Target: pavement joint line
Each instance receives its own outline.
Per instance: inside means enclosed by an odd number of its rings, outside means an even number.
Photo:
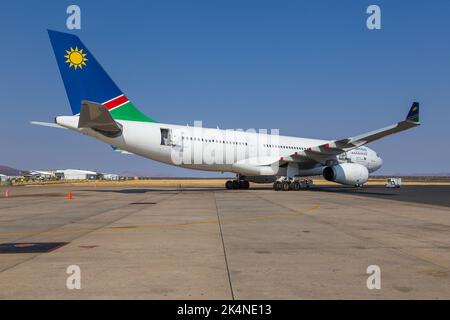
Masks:
[[[395,252],[399,252],[401,254],[408,257],[413,258],[424,261],[431,264],[444,269],[450,272],[450,267],[448,266],[442,265],[431,260],[412,254],[404,250],[409,247],[399,247],[387,246],[388,249]],[[367,238],[359,235],[360,239],[364,239],[375,242],[379,247],[383,246],[383,243],[373,239],[374,238]],[[369,208],[362,207],[358,205],[347,205],[357,209],[369,211],[373,211],[373,209]],[[417,220],[422,222],[424,221],[413,217],[409,218],[403,216],[399,216],[394,214],[395,217],[399,217],[407,220],[410,219]],[[379,213],[392,216],[393,215],[387,212],[377,211],[375,212]],[[447,244],[440,241],[430,240],[444,245],[444,247],[448,246]],[[424,246],[417,247],[416,246],[412,248],[427,248],[427,244],[424,244]],[[350,235],[354,233],[350,233],[340,230]],[[329,202],[338,203],[332,200]],[[437,247],[436,245],[432,247]]]
[[[359,191],[354,193],[338,193],[343,197],[348,197],[352,198],[354,197],[372,200],[377,201],[381,200],[398,204],[400,203],[408,206],[415,207],[431,208],[439,210],[443,210],[445,211],[449,210],[449,206],[442,204],[433,204],[422,202],[416,202],[412,200],[409,201],[393,199],[389,199],[384,197],[375,197],[369,194],[360,193]],[[335,193],[337,192],[327,189],[322,189],[314,188],[309,190],[305,190],[302,192],[318,192]]]
[[[291,210],[287,212],[283,212],[276,214],[263,215],[230,219],[221,219],[221,224],[231,224],[245,222],[252,222],[276,220],[282,218],[287,218],[305,215],[315,211],[320,208],[320,205],[315,205],[302,210],[296,210],[298,211]],[[218,220],[209,220],[202,220],[184,223],[164,224],[148,224],[135,226],[107,227],[98,232],[111,232],[129,230],[135,231],[152,228],[173,228],[188,227],[196,225],[211,224],[216,224]],[[50,235],[77,233],[83,231],[90,231],[94,228],[80,228],[78,229],[68,229],[60,231],[52,231],[52,229],[48,230],[48,232],[41,232]],[[38,234],[30,232],[27,236],[27,231],[20,232],[0,232],[0,236],[24,235],[21,239],[33,236]],[[79,220],[73,223],[77,223],[83,220]],[[56,229],[62,227],[62,226],[53,228]],[[119,209],[119,207],[111,210]]]
[[[175,195],[157,206],[145,206],[144,210],[132,213],[138,208],[131,206],[114,211],[126,201],[133,202],[147,195],[146,201],[158,201],[167,196],[162,192],[139,190],[128,193],[125,188],[119,193],[107,193],[110,203],[94,204],[92,198],[105,199],[102,193],[91,193],[92,197],[73,203],[48,198],[48,206],[40,205],[0,211],[0,219],[18,217],[17,222],[0,222],[0,238],[6,242],[14,237],[2,237],[1,232],[35,232],[58,226],[63,227],[50,231],[55,234],[65,230],[71,233],[52,236],[48,234],[25,239],[29,241],[63,241],[77,238],[70,246],[55,253],[36,257],[24,262],[34,254],[12,255],[0,255],[0,270],[22,260],[20,265],[0,274],[1,297],[7,298],[74,298],[73,293],[64,289],[64,266],[77,262],[89,264],[89,287],[75,295],[81,298],[179,298],[188,297],[200,299],[207,297],[231,300],[229,281],[236,299],[276,298],[280,299],[301,297],[315,299],[319,296],[329,299],[363,298],[368,299],[396,299],[409,298],[441,299],[449,296],[450,272],[440,266],[416,258],[421,257],[450,267],[450,229],[449,210],[405,206],[408,198],[416,198],[418,202],[436,198],[446,204],[449,189],[427,189],[398,190],[399,197],[391,197],[381,188],[371,190],[373,197],[362,197],[351,192],[325,192],[279,193],[263,189],[234,192],[220,190],[188,191]],[[368,291],[365,287],[365,268],[373,263],[380,266],[386,276],[382,291]],[[72,233],[77,229],[93,228],[122,216],[127,217],[89,234],[84,232]],[[90,220],[75,222],[108,208],[113,210]],[[78,248],[80,244],[99,245],[104,248],[91,251]],[[11,204],[37,202],[38,198],[24,198]],[[108,274],[100,273],[111,266],[117,266]],[[383,202],[387,199],[407,199],[400,202]],[[34,220],[32,215],[40,215],[44,211],[49,213]],[[161,243],[149,248],[147,243]],[[229,269],[226,269],[224,249]],[[111,276],[120,281],[111,282]]]
[[[433,222],[429,222],[426,220],[416,217],[412,216],[410,217],[406,217],[402,215],[398,215],[393,212],[386,212],[379,210],[375,208],[367,207],[367,208],[360,205],[350,205],[354,208],[362,209],[388,215],[393,216],[400,218],[407,219],[416,220],[422,222],[426,222],[429,224],[439,226],[443,225],[449,227],[450,227],[450,225],[445,223],[438,224],[438,223]]]
[[[77,239],[95,231],[105,227],[106,226],[114,223],[122,219],[130,216],[145,209],[145,207],[136,207],[140,209],[138,209],[113,221],[107,223],[95,229],[89,231],[85,233],[79,235],[66,242],[70,242],[70,243]],[[0,270],[0,274],[11,269],[17,267],[17,266],[30,261],[43,254],[45,253],[38,253],[24,260],[20,261],[17,263]],[[165,197],[163,199],[158,202],[159,203],[164,201],[169,198],[173,198],[173,195]],[[95,215],[96,216],[100,215],[112,210],[105,210],[105,211]],[[90,217],[76,221],[79,222],[88,219],[93,216],[90,216]],[[57,227],[55,228],[60,228],[66,226],[64,225],[62,226]],[[39,233],[37,234],[31,236],[34,236],[43,233]],[[113,211],[119,208],[115,208],[114,207]],[[144,200],[147,196],[143,198]],[[179,193],[175,194],[176,195]]]
[[[395,202],[397,204],[401,203],[405,205],[406,206],[414,207],[415,208],[420,207],[424,209],[427,209],[432,208],[436,210],[447,211],[449,211],[450,209],[448,206],[444,205],[430,204],[426,203],[414,202],[409,202],[401,200],[390,199],[382,198],[378,198],[364,195],[350,194],[345,194],[348,196],[353,196],[368,199],[375,201],[379,201],[379,200]]]
[[[45,215],[49,215],[60,214],[59,212],[50,213],[48,212],[44,212],[44,213],[33,215],[33,219],[35,219],[41,216]],[[108,201],[111,199],[104,199],[106,200],[97,201],[93,201],[85,203],[87,205],[93,202],[95,202],[95,204],[103,203]],[[30,217],[24,217],[17,219],[13,220],[15,221],[18,221],[29,218]],[[20,206],[16,206],[13,208],[21,208],[27,206],[27,205],[22,206],[18,205]],[[49,200],[47,199],[42,201],[44,204],[46,200]],[[64,201],[68,201],[65,199],[64,197]],[[0,208],[1,211],[4,208]],[[34,205],[36,204],[32,204],[30,205]]]
[[[0,210],[9,209],[19,208],[38,205],[40,204],[44,204],[47,200],[48,202],[48,198],[45,198],[39,197],[39,200],[34,201],[36,202],[25,204],[20,204],[7,207],[0,207]],[[6,199],[3,201],[13,201],[22,198],[12,195],[7,198],[5,197],[0,197],[0,199]],[[64,199],[68,196],[66,195],[63,195],[60,197]]]
[[[113,208],[114,209],[106,209],[99,212],[93,215],[87,216],[89,217],[84,217],[78,220],[69,222],[69,223],[50,228],[39,232],[33,233],[17,238],[10,242],[17,242],[25,239],[30,237],[37,236],[44,234],[52,234],[52,230],[55,230],[63,227],[69,225],[81,222],[82,221],[93,218],[108,212],[111,211],[124,208],[124,207],[128,206],[128,203],[121,206]],[[60,232],[64,233],[66,232],[62,231]]]
[[[353,208],[367,211],[389,216],[394,217],[405,220],[413,220],[422,222],[426,222],[429,224],[439,226],[443,225],[449,227],[450,227],[449,225],[444,223],[438,224],[433,222],[429,222],[423,219],[418,218],[413,216],[409,217],[402,215],[397,214],[391,211],[388,212],[380,210],[379,209],[368,206],[365,207],[361,205],[357,204],[347,204],[347,206]],[[446,243],[441,241],[425,239],[428,241],[432,241],[440,244],[445,246],[449,245]],[[334,200],[330,200],[327,202],[339,205],[339,202],[338,202]],[[380,201],[380,199],[373,199],[372,197],[373,202]],[[397,232],[397,234],[401,234],[408,235],[403,233]]]
[[[317,216],[309,215],[307,217],[314,220],[315,222],[320,224],[324,224],[333,228],[336,230],[348,235],[349,236],[361,240],[368,241],[374,243],[379,247],[386,247],[386,245],[378,241],[373,238],[365,237],[356,233],[352,231],[346,230],[349,228],[342,228],[342,223],[341,225],[328,223],[320,220]],[[407,257],[417,259],[443,269],[450,272],[450,267],[440,264],[418,256],[405,251],[404,252],[404,247],[395,249],[393,247],[387,246],[387,249],[400,254]],[[269,202],[276,203],[272,201],[257,195],[257,196]],[[278,204],[280,206],[285,207],[284,205]]]
[[[224,241],[223,232],[220,217],[219,210],[217,204],[216,192],[213,192],[214,202],[217,216],[217,220],[219,228],[220,234],[223,250],[224,258],[227,272],[229,285],[230,289],[231,297],[232,300],[235,300],[234,292],[231,277],[228,260],[227,258],[226,247]]]

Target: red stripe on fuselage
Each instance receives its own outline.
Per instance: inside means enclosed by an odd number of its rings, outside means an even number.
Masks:
[[[122,95],[104,103],[102,104],[109,110],[118,106],[128,101],[128,99],[123,95]]]

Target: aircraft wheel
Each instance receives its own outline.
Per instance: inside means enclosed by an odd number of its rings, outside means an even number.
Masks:
[[[225,185],[226,189],[230,190],[233,189],[233,181],[229,180],[225,183]]]
[[[240,181],[240,188],[243,189],[249,189],[250,184],[249,183],[247,180],[244,180]]]
[[[239,181],[235,180],[233,180],[232,183],[232,188],[235,189],[239,189],[240,186]]]
[[[290,189],[290,182],[286,181],[285,180],[282,184],[282,190],[285,191],[289,191]]]
[[[276,181],[275,183],[274,181],[273,188],[275,191],[280,191],[282,188],[282,183],[280,181]]]
[[[293,190],[298,191],[301,189],[301,186],[299,182],[298,181],[294,181],[292,186]]]

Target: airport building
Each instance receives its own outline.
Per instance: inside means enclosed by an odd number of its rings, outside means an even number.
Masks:
[[[116,181],[120,179],[120,176],[117,174],[103,174],[102,177],[105,180],[111,180]]]
[[[47,180],[56,178],[55,174],[53,172],[43,171],[37,171],[33,170],[31,171],[22,171],[21,174],[25,179],[40,180]]]
[[[56,170],[43,171],[41,170],[24,170],[20,171],[20,175],[15,176],[7,175],[0,173],[0,183],[11,181],[13,182],[34,181],[61,180],[102,180],[119,181],[125,178],[117,174],[111,173],[102,173],[88,170],[74,169],[58,169]]]
[[[55,173],[56,177],[57,177],[62,180],[94,180],[99,178],[99,174],[96,172],[84,170],[74,169],[67,169],[63,170],[57,170]]]

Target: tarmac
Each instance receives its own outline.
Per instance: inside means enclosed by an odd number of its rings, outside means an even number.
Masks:
[[[399,189],[389,189],[379,186],[356,189],[323,186],[306,191],[276,192],[266,187],[244,190],[225,190],[221,188],[170,188],[115,186],[56,186],[10,187],[9,197],[4,197],[6,187],[0,187],[0,253],[0,280],[0,299],[450,299],[450,186],[406,186]],[[380,266],[381,274],[381,289],[367,289],[367,268],[372,265]],[[79,266],[81,273],[81,289],[68,289],[66,283],[69,276],[66,269],[73,265]],[[72,201],[66,197],[72,192]]]

